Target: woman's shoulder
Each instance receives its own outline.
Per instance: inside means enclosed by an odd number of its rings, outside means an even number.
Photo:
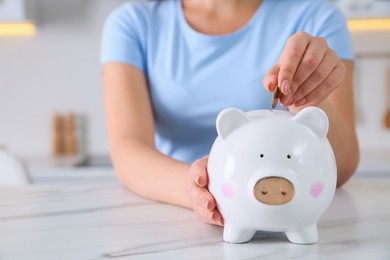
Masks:
[[[278,16],[269,19],[280,19],[282,22],[295,25],[296,29],[300,30],[304,29],[313,30],[312,33],[316,33],[323,26],[329,26],[329,24],[344,23],[344,18],[342,14],[330,0],[264,0],[269,9],[268,12],[276,13]]]

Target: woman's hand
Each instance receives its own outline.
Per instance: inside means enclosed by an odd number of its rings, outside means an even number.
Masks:
[[[280,99],[283,106],[300,106],[317,105],[329,96],[328,95],[338,87],[344,78],[345,70],[343,63],[339,59],[337,53],[328,47],[326,39],[319,37],[314,37],[304,32],[298,32],[289,38],[282,53],[277,62],[266,74],[263,81],[264,86],[272,93],[277,84],[279,85],[283,94]]]
[[[193,210],[199,215],[204,222],[211,224],[223,226],[223,220],[222,216],[216,206],[216,201],[207,188],[208,180],[207,166],[208,160],[208,155],[198,160],[191,165],[190,172],[190,180],[187,188],[188,190],[190,201],[191,201]]]

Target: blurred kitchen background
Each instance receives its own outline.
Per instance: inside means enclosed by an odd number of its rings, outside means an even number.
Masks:
[[[64,182],[70,175],[83,181],[91,177],[105,181],[114,179],[109,157],[103,106],[99,60],[99,53],[101,30],[105,19],[109,12],[126,1],[118,0],[0,0],[0,146],[12,153],[22,160],[36,182],[50,182],[54,177]],[[390,174],[390,0],[335,0],[334,2],[342,11],[348,19],[357,59],[355,66],[355,81],[358,130],[362,152],[362,161],[358,174]],[[58,142],[58,135],[64,135],[68,138],[65,144]]]

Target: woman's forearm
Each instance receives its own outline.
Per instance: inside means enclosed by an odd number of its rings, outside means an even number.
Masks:
[[[354,173],[356,169],[359,162],[359,149],[355,130],[354,130],[353,126],[349,125],[345,119],[340,115],[329,101],[327,99],[317,106],[325,111],[328,117],[329,121],[329,129],[327,137],[332,147],[335,157],[337,165],[337,186],[339,187],[343,185]],[[301,108],[290,107],[290,110],[295,113],[299,111]]]
[[[337,182],[337,186],[339,187],[345,183],[354,173],[358,165],[360,156],[359,152],[359,148],[356,135],[356,131],[348,124],[332,106],[330,102],[326,101],[318,106],[323,109],[326,113],[329,119],[329,126],[328,139],[333,149],[336,158],[338,175]]]
[[[189,165],[170,158],[160,153],[155,149],[154,138],[154,127],[152,107],[146,78],[143,72],[137,68],[127,64],[116,62],[110,62],[103,65],[104,92],[105,108],[111,156],[118,179],[129,189],[142,196],[158,201],[187,207],[191,207],[186,190],[186,182],[188,178]]]
[[[134,139],[127,138],[122,140],[115,145],[111,145],[111,155],[118,179],[128,188],[134,192],[144,197],[158,201],[190,208],[191,206],[186,189],[189,177],[188,174],[190,165],[176,160],[164,155],[148,145]]]

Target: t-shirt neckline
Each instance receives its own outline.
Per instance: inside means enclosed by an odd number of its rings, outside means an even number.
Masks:
[[[227,40],[231,38],[235,38],[240,36],[248,31],[252,26],[252,25],[256,23],[258,19],[264,11],[267,0],[263,0],[262,2],[250,19],[247,23],[240,28],[233,32],[225,34],[219,35],[214,35],[202,33],[197,31],[189,25],[184,15],[182,4],[182,0],[176,0],[176,8],[177,18],[182,29],[184,34],[190,36],[193,40],[208,41],[212,41]]]

